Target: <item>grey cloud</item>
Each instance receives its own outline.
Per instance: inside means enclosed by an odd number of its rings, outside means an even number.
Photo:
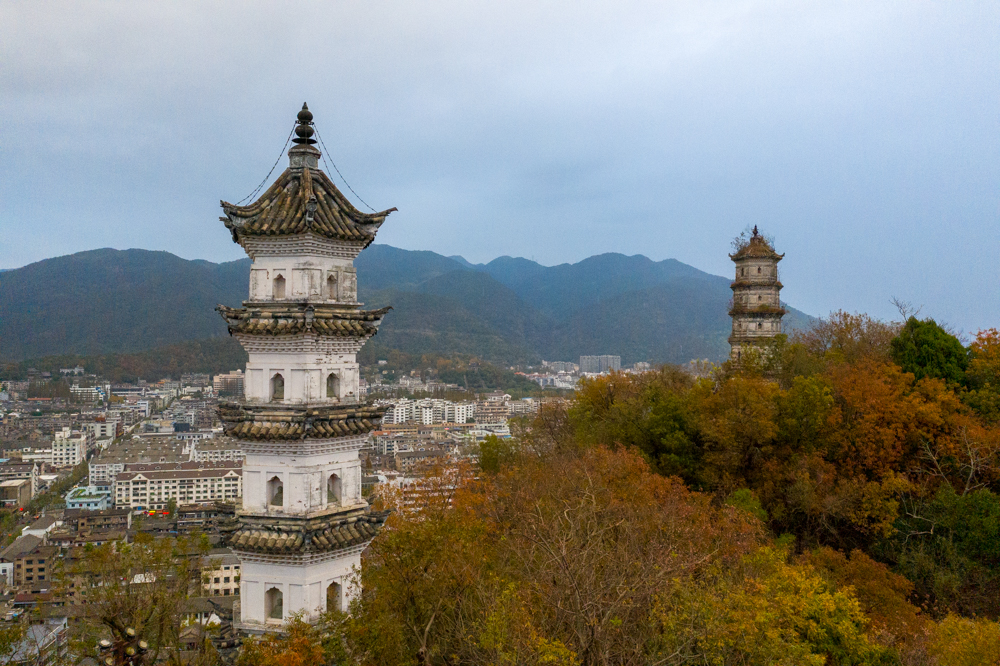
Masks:
[[[300,103],[307,99],[333,158],[360,195],[377,208],[399,206],[380,234],[380,242],[483,261],[505,253],[557,264],[608,250],[676,258],[715,273],[728,274],[727,241],[747,224],[761,224],[779,240],[787,301],[816,315],[838,307],[891,317],[891,295],[925,305],[924,312],[966,330],[994,324],[1000,303],[996,282],[1000,158],[1000,12],[995,3],[853,2],[568,2],[122,3],[98,2],[0,3],[0,266],[12,267],[50,256],[101,246],[164,249],[185,257],[224,260],[241,256],[216,219],[219,199],[239,200],[256,186],[275,160]]]

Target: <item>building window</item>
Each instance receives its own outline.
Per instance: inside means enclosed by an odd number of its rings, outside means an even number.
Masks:
[[[283,486],[282,482],[278,476],[274,476],[267,482],[267,488],[268,504],[272,506],[283,506]]]
[[[283,617],[283,601],[282,592],[276,588],[270,588],[265,595],[265,617],[269,620],[281,620]]]
[[[285,298],[285,290],[286,282],[284,277],[280,274],[275,277],[273,284],[273,298],[276,300],[281,300]]]
[[[330,300],[338,300],[338,283],[337,278],[335,274],[330,274],[327,279],[327,298]]]
[[[271,401],[284,400],[284,382],[283,377],[280,373],[273,376],[271,382]]]
[[[339,377],[334,373],[330,373],[327,378],[326,383],[326,396],[329,398],[339,398],[340,388],[340,384]]]
[[[341,596],[341,585],[336,582],[332,582],[327,589],[327,611],[333,610],[340,611],[342,610]]]
[[[329,476],[327,486],[328,496],[327,500],[329,504],[340,504],[342,497],[342,482],[340,478],[337,474],[332,474]]]

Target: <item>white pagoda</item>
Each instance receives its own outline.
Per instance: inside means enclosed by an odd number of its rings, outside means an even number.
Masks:
[[[369,215],[357,210],[318,167],[320,151],[314,147],[312,115],[305,104],[299,113],[289,166],[260,198],[246,207],[221,202],[226,217],[220,218],[251,259],[249,298],[240,309],[218,306],[230,332],[248,352],[244,400],[219,405],[226,434],[239,440],[246,456],[243,468],[243,507],[238,513],[239,526],[228,543],[241,562],[239,629],[254,632],[279,629],[292,614],[301,613],[308,621],[327,609],[346,609],[351,591],[350,579],[361,555],[388,515],[371,511],[362,494],[359,449],[380,421],[382,410],[360,401],[358,351],[376,331],[388,308],[364,311],[357,301],[355,258],[369,244],[392,209]]]

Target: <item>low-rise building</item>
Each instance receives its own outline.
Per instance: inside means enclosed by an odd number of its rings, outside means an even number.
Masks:
[[[39,592],[49,589],[52,585],[52,568],[59,551],[59,547],[46,545],[39,545],[29,551],[20,553],[14,558],[13,579],[13,586],[24,591]]]
[[[75,487],[65,497],[66,509],[79,509],[89,511],[100,511],[108,509],[112,503],[110,490],[102,490],[95,486]]]
[[[93,511],[78,509],[65,509],[63,516],[63,524],[78,531],[113,529],[128,530],[132,525],[132,512],[128,509],[110,509]]]
[[[40,537],[32,535],[22,535],[0,552],[0,578],[6,586],[13,586],[14,582],[14,563],[19,556],[33,550],[39,546],[44,544],[44,539]]]
[[[22,536],[32,535],[44,539],[53,530],[60,526],[62,522],[56,515],[42,515],[29,526],[24,528],[21,532]]]
[[[3,656],[5,663],[17,665],[44,666],[52,666],[65,663],[69,660],[68,643],[68,620],[65,616],[56,618],[47,618],[44,622],[32,624],[26,629],[25,634],[19,643],[15,646],[12,654]]]
[[[191,461],[171,464],[139,464],[127,465],[124,471],[116,475],[114,486],[114,499],[116,508],[127,507],[136,510],[162,510],[172,498],[177,504],[189,504],[222,501],[234,502],[242,496],[242,463],[230,461],[204,462]]]
[[[0,481],[0,507],[8,509],[19,509],[27,506],[32,498],[31,491],[31,484],[30,479],[9,479],[4,481]]]
[[[220,549],[210,553],[203,561],[202,577],[203,585],[204,596],[234,596],[239,595],[240,585],[240,560],[228,549]]]
[[[395,462],[397,470],[404,473],[442,463],[447,459],[447,453],[439,449],[430,449],[421,451],[412,451],[394,454]]]

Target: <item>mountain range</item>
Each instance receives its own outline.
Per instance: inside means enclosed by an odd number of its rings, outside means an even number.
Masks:
[[[576,263],[547,267],[523,258],[501,257],[486,264],[472,264],[462,258],[373,244],[357,258],[359,297],[368,307],[393,306],[380,330],[362,352],[367,363],[395,348],[408,353],[466,353],[501,364],[529,363],[541,360],[574,360],[584,354],[618,354],[626,365],[638,361],[682,363],[695,358],[722,359],[728,355],[730,280],[701,271],[675,260],[653,261],[641,255],[601,254]],[[226,326],[213,308],[219,303],[237,307],[247,294],[250,259],[217,264],[200,260],[186,260],[165,252],[101,249],[41,261],[0,275],[0,362],[69,354],[91,355],[139,351],[194,340],[226,336]],[[786,330],[806,326],[812,318],[791,308],[785,318]]]

